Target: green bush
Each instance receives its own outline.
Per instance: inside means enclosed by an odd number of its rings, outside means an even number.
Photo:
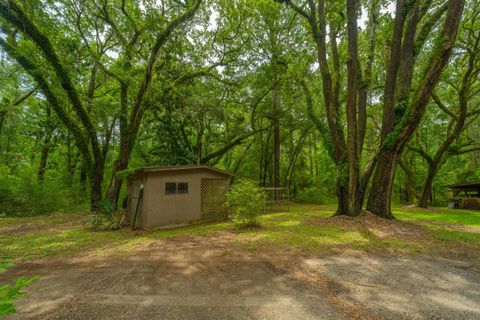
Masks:
[[[14,174],[6,165],[0,164],[0,215],[16,216],[17,215],[33,215],[49,213],[57,211],[79,211],[88,209],[88,201],[87,194],[76,191],[74,187],[69,187],[53,178],[46,177],[44,182],[38,182],[34,173],[26,170],[20,174]]]
[[[7,284],[3,285],[0,285],[0,318],[8,314],[14,313],[16,310],[12,302],[19,296],[23,294],[22,289],[34,281],[38,279],[38,276],[34,276],[32,277],[21,277],[16,280],[13,286]],[[14,266],[13,264],[6,262],[0,264],[0,273],[4,271],[6,267]]]
[[[247,226],[252,226],[259,225],[260,221],[259,220],[260,215],[264,212],[267,199],[265,192],[258,187],[254,181],[244,179],[240,179],[235,183],[227,194],[227,205],[232,209],[234,217],[240,224]]]
[[[314,204],[326,204],[335,201],[329,198],[329,191],[325,188],[314,186],[310,186],[312,187],[307,187],[299,191],[294,200],[301,203]]]

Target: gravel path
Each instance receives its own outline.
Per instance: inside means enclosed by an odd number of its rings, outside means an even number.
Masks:
[[[41,275],[40,279],[26,289],[28,294],[15,302],[19,312],[5,319],[221,319],[348,319],[448,319],[459,320],[480,319],[480,260],[447,259],[418,256],[398,256],[358,253],[325,256],[303,255],[295,251],[283,250],[274,247],[254,254],[234,239],[236,235],[225,233],[217,236],[187,236],[143,243],[129,253],[108,253],[86,255],[60,260],[48,260],[19,265],[0,275],[0,283],[22,275]]]
[[[467,261],[416,256],[400,257],[391,256],[358,254],[358,255],[324,257],[320,258],[304,258],[303,265],[305,272],[311,277],[323,277],[327,281],[330,291],[335,295],[349,301],[354,305],[360,305],[377,318],[392,319],[448,319],[457,320],[480,319],[480,274],[474,270],[479,265],[479,261]]]
[[[1,275],[10,279],[20,275],[39,274],[42,278],[27,288],[28,295],[18,300],[15,304],[19,311],[6,319],[206,319],[234,319],[346,319],[343,315],[315,288],[280,271],[266,261],[258,259],[240,249],[231,251],[232,245],[218,241],[212,246],[210,241],[202,239],[184,239],[180,240],[154,242],[148,247],[124,257],[107,257],[35,264],[21,265]]]

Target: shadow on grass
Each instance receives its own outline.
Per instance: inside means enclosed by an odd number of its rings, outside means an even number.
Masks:
[[[408,220],[411,225],[417,227],[406,231],[413,233],[425,230],[425,234],[413,239],[381,234],[375,226],[367,226],[354,219],[347,220],[347,225],[337,220],[328,218],[333,215],[334,207],[328,206],[294,205],[290,207],[290,212],[280,212],[263,215],[261,219],[261,227],[251,228],[242,228],[231,221],[218,222],[167,230],[145,231],[132,231],[126,228],[116,231],[91,231],[82,220],[86,215],[73,215],[66,214],[38,217],[0,219],[0,260],[14,260],[29,261],[45,257],[73,255],[79,253],[100,252],[111,249],[121,254],[133,251],[139,245],[146,242],[188,235],[211,236],[218,232],[226,232],[232,234],[240,242],[247,244],[250,248],[255,249],[266,246],[292,247],[305,252],[340,252],[350,249],[365,251],[376,251],[422,253],[443,249],[451,251],[457,250],[459,246],[466,250],[476,249],[480,248],[480,233],[471,233],[436,225],[426,224],[434,219],[445,221],[465,221],[472,225],[480,225],[480,213],[472,212],[453,212],[453,216],[443,217],[450,214],[454,210],[429,211],[395,208],[394,211],[401,220]],[[402,228],[408,228],[408,224],[403,221]],[[391,229],[396,226],[387,224]]]

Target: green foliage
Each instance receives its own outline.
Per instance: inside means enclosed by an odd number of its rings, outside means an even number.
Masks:
[[[30,215],[50,213],[56,211],[76,211],[85,209],[87,207],[86,198],[86,194],[65,186],[62,182],[55,181],[54,179],[47,179],[41,183],[37,181],[35,175],[32,175],[28,168],[21,168],[24,170],[23,174],[14,173],[5,165],[0,163],[0,214],[7,215]]]
[[[121,223],[122,219],[116,214],[112,213],[108,214],[103,213],[99,212],[101,213],[97,213],[90,216],[90,222],[93,228],[97,230],[107,230],[111,231],[120,229],[122,225]]]
[[[16,310],[13,304],[13,301],[24,293],[21,290],[39,278],[38,276],[33,276],[31,277],[21,277],[15,280],[15,282],[12,287],[10,284],[0,285],[0,318],[8,314],[14,313]],[[0,272],[5,271],[5,267],[9,267],[14,265],[8,262],[0,263]]]
[[[232,208],[235,219],[241,224],[247,226],[254,226],[260,223],[259,217],[264,212],[267,198],[265,192],[260,189],[254,181],[246,179],[240,179],[235,183],[227,194],[227,205]]]
[[[207,163],[233,171],[240,177],[255,179],[261,186],[272,186],[275,180],[273,164],[274,143],[273,124],[278,118],[280,145],[280,184],[292,191],[298,201],[309,203],[330,203],[337,182],[347,185],[349,175],[347,159],[339,159],[327,115],[333,111],[332,120],[337,121],[343,136],[347,133],[345,105],[347,84],[348,39],[344,0],[327,1],[325,19],[329,29],[326,62],[319,65],[330,69],[334,104],[327,111],[323,87],[326,83],[319,72],[318,54],[309,22],[292,9],[296,6],[309,14],[311,7],[297,0],[286,6],[286,1],[256,0],[232,1],[203,1],[195,16],[179,24],[162,41],[158,52],[152,52],[157,39],[171,22],[198,1],[110,1],[101,6],[89,0],[77,5],[71,1],[12,1],[0,11],[4,55],[0,59],[0,215],[41,214],[56,211],[76,211],[87,207],[88,181],[94,181],[93,160],[98,159],[102,181],[101,196],[105,196],[111,177],[124,179],[138,167],[149,165],[169,165]],[[368,122],[359,167],[361,172],[379,142],[382,121],[385,81],[394,24],[394,12],[385,9],[386,1],[358,2],[363,22],[358,31],[359,66],[362,72],[361,87],[367,88]],[[395,104],[395,128],[385,139],[381,151],[395,150],[404,127],[415,116],[424,117],[414,140],[432,155],[442,141],[450,120],[432,102],[424,113],[411,113],[419,98],[415,94],[435,53],[445,41],[441,31],[446,6],[444,1],[425,1],[429,6],[418,25],[411,85],[404,99]],[[454,55],[434,91],[453,113],[459,101],[456,92],[466,70],[469,55],[476,52],[474,44],[479,24],[478,7],[475,1],[467,2]],[[436,203],[443,203],[449,197],[443,185],[455,182],[480,179],[480,152],[453,154],[471,146],[479,146],[480,118],[472,117],[468,127],[456,140],[459,148],[449,148],[449,158],[437,175],[432,189]],[[101,211],[90,219],[97,229],[118,229],[122,223],[118,213],[114,213],[110,204],[102,203]],[[471,91],[468,95],[469,113],[473,114],[478,103],[479,80],[473,76]],[[17,18],[43,34],[41,39],[30,34],[8,16],[12,14],[16,18],[20,11],[11,9],[16,5],[25,13]],[[419,187],[426,173],[426,163],[416,155],[412,163]],[[129,160],[128,169],[115,173],[119,157],[120,153]],[[46,150],[48,156],[44,165],[44,182],[37,180],[42,154]],[[405,186],[401,173],[396,175],[395,198]],[[273,107],[272,87],[278,92],[278,111]],[[336,33],[338,61],[334,60],[333,32]],[[86,188],[80,171],[86,166],[88,175]],[[148,57],[155,58],[155,63],[147,67]],[[372,15],[373,26],[364,19]],[[408,1],[408,9],[418,2]],[[371,72],[366,71],[371,56]]]
[[[15,265],[14,264],[10,262],[6,261],[8,262],[1,262],[0,265],[0,273],[4,272],[4,270],[5,272],[7,267],[11,267]]]
[[[333,200],[329,198],[329,194],[325,187],[321,186],[312,186],[303,189],[299,191],[294,200],[301,203],[312,204],[324,204],[331,203]]]
[[[90,216],[90,222],[94,229],[103,230],[117,230],[121,228],[124,221],[125,211],[120,209],[118,210],[114,210],[114,205],[108,200],[106,199],[101,202],[100,210],[94,214]]]

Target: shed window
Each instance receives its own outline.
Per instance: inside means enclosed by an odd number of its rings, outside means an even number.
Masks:
[[[172,182],[166,182],[165,187],[165,194],[175,194],[177,191],[176,187],[176,183]]]
[[[186,182],[180,182],[182,183],[178,183],[178,193],[180,194],[184,194],[188,193],[188,183]]]

